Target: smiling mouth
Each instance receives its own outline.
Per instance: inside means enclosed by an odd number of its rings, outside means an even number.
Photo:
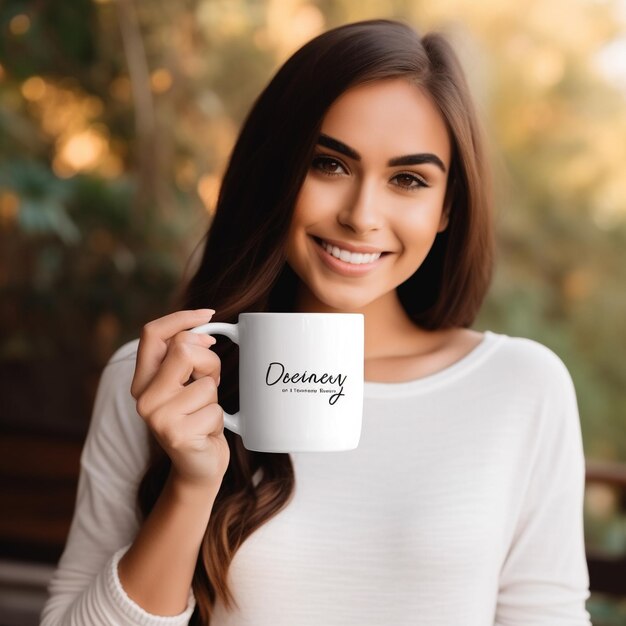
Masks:
[[[364,252],[353,252],[349,250],[345,250],[329,243],[323,239],[310,235],[316,244],[326,252],[330,256],[338,260],[351,265],[370,265],[383,256],[389,254],[389,252],[376,252],[372,253]]]

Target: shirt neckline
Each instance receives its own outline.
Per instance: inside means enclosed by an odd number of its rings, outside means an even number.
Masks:
[[[486,358],[502,341],[507,335],[485,330],[482,341],[465,355],[447,367],[435,373],[416,379],[398,382],[390,382],[364,381],[364,397],[381,398],[403,395],[407,395],[427,391],[452,381],[466,374]]]

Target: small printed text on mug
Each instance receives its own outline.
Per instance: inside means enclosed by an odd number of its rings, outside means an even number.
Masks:
[[[333,390],[320,389],[320,393],[334,393],[329,398],[329,404],[334,405],[341,396],[345,396],[343,389],[347,376],[339,374],[333,375],[326,373],[320,375],[312,373],[307,373],[306,369],[302,374],[298,372],[291,374],[285,371],[285,366],[279,362],[273,362],[269,364],[266,374],[266,383],[269,387],[280,382],[285,383],[295,383],[308,384],[313,383],[339,385],[339,391]],[[302,391],[304,392],[313,390],[304,390],[296,389],[296,392]]]

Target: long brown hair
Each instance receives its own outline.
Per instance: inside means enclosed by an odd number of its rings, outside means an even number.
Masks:
[[[296,197],[307,173],[325,112],[344,91],[357,84],[401,76],[431,93],[448,127],[453,149],[446,198],[449,221],[447,229],[438,235],[422,266],[397,289],[401,303],[414,322],[424,328],[468,327],[474,320],[491,281],[494,250],[490,177],[476,114],[459,61],[444,36],[434,33],[421,37],[408,25],[397,20],[377,19],[348,24],[329,30],[305,44],[284,63],[252,106],[234,146],[223,180],[199,266],[176,301],[174,309],[215,308],[213,321],[236,322],[240,311],[293,311],[298,279],[285,260],[286,239]],[[225,430],[231,452],[230,461],[214,506],[197,561],[193,585],[197,606],[191,624],[209,624],[215,602],[219,599],[228,609],[237,604],[227,584],[227,572],[237,548],[256,529],[287,505],[296,484],[289,454],[246,451],[239,436]],[[220,338],[213,348],[221,360],[220,406],[230,413],[238,410],[238,346]],[[169,459],[155,443],[150,463],[140,486],[138,498],[142,514],[148,515],[160,493],[169,470]]]

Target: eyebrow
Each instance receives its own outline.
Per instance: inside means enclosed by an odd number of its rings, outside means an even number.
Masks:
[[[390,159],[386,164],[390,167],[401,165],[409,165],[434,164],[445,173],[446,169],[445,165],[437,155],[430,153],[420,153],[401,156]],[[327,147],[343,154],[357,161],[361,161],[361,155],[352,148],[340,141],[321,132],[316,143],[318,144]]]

